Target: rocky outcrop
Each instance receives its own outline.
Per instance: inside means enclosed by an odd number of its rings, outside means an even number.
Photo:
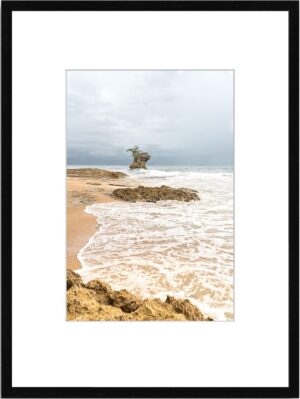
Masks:
[[[139,186],[136,188],[122,188],[114,190],[112,194],[112,197],[118,200],[130,202],[156,202],[162,200],[172,200],[183,201],[187,202],[200,199],[196,191],[194,190],[183,188],[176,189],[164,185],[160,187],[149,187]]]
[[[180,313],[184,315],[190,319],[188,320],[199,320],[199,319],[204,316],[202,314],[196,306],[192,305],[190,301],[186,299],[176,299],[170,296],[167,296],[166,303],[171,305],[173,309],[176,313]]]
[[[68,320],[138,320],[189,320],[208,321],[213,319],[205,317],[197,307],[188,300],[178,299],[168,296],[165,302],[158,299],[142,299],[126,290],[115,291],[107,284],[99,280],[93,280],[84,285],[80,276],[75,272],[68,270],[67,275],[67,316]]]
[[[70,177],[92,178],[101,179],[117,179],[122,178],[127,176],[125,173],[121,172],[115,172],[107,170],[100,169],[94,168],[85,168],[83,169],[67,169],[67,176]]]
[[[151,156],[146,152],[138,152],[134,157],[133,161],[129,167],[131,168],[129,169],[147,169],[146,164],[147,161],[150,160]]]
[[[80,276],[75,272],[69,269],[67,271],[67,290],[74,286],[82,286],[82,280]]]

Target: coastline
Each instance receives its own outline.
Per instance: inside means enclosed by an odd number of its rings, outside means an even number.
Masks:
[[[67,249],[67,268],[74,271],[81,268],[82,266],[77,256],[81,248],[83,248],[96,231],[98,227],[98,225],[96,217],[85,212],[86,207],[94,203],[114,202],[115,200],[108,195],[117,187],[115,184],[115,178],[106,178],[101,179],[93,177],[78,177],[68,176],[67,179]]]
[[[74,271],[80,269],[82,266],[78,258],[78,253],[87,243],[97,230],[98,226],[97,219],[95,216],[85,212],[86,206],[96,203],[114,202],[122,199],[126,201],[130,200],[130,195],[126,192],[125,199],[111,196],[115,189],[117,193],[120,187],[129,189],[129,194],[132,188],[137,188],[139,183],[132,179],[128,180],[127,176],[116,176],[115,172],[91,169],[82,169],[82,173],[76,169],[68,169],[67,173],[67,268]],[[145,195],[146,199],[139,199],[142,201],[147,201],[148,191],[150,191],[150,195],[155,196],[156,190],[161,195],[162,188],[158,190],[145,187],[140,190]],[[195,196],[195,194],[184,192],[182,196]],[[101,176],[101,172],[105,172],[105,175]],[[157,198],[157,200],[165,198]]]
[[[85,284],[80,275],[73,271],[67,269],[67,320],[70,321],[139,321],[169,320],[184,321],[212,321],[213,319],[204,315],[200,310],[187,299],[178,299],[168,295],[165,301],[155,298],[151,298],[143,299],[125,289],[118,291],[114,291],[111,286],[99,280],[93,280]]]
[[[78,207],[74,206],[68,207],[67,212],[67,267],[72,270],[76,270],[82,267],[79,261],[77,256],[81,248],[87,243],[90,238],[95,232],[97,228],[97,224],[96,217],[85,212],[86,205]]]
[[[122,177],[117,177],[119,182],[115,182],[116,177],[103,179],[93,176],[89,177],[67,176],[67,320],[78,321],[91,320],[132,321],[174,320],[181,321],[185,320],[211,321],[212,319],[203,315],[199,309],[188,300],[177,299],[168,295],[164,302],[157,298],[143,299],[124,289],[115,291],[107,284],[99,280],[93,280],[84,285],[81,277],[73,270],[78,270],[82,266],[77,256],[80,250],[88,241],[95,232],[98,226],[96,217],[85,212],[86,206],[95,203],[111,202],[116,201],[109,195],[118,187],[132,188],[137,186],[136,182],[126,180]]]
[[[231,313],[227,312],[226,300],[230,293],[230,287],[223,291],[225,296],[221,306],[223,314],[205,308],[205,296],[212,292],[205,285],[207,274],[204,269],[194,270],[188,269],[185,273],[178,271],[178,280],[174,283],[175,290],[171,285],[166,287],[164,277],[157,276],[157,272],[146,264],[139,267],[139,277],[145,278],[144,285],[145,289],[136,289],[134,280],[128,280],[128,284],[123,284],[131,265],[126,269],[123,264],[120,269],[99,272],[96,277],[83,267],[78,257],[81,250],[86,247],[86,251],[91,250],[95,260],[110,265],[110,259],[114,259],[115,254],[110,258],[110,251],[102,252],[102,245],[106,245],[97,232],[103,217],[107,220],[113,219],[113,225],[116,230],[117,241],[113,241],[112,249],[119,254],[125,252],[128,245],[128,235],[126,235],[127,218],[129,214],[132,220],[139,225],[144,218],[146,208],[148,217],[145,223],[150,229],[153,223],[151,217],[154,210],[156,224],[164,225],[166,208],[159,205],[150,205],[161,200],[175,200],[176,204],[167,209],[169,216],[175,215],[174,220],[183,225],[187,221],[180,215],[185,215],[188,208],[193,221],[195,210],[199,211],[196,216],[200,219],[203,213],[202,208],[213,209],[217,206],[216,199],[205,195],[206,191],[211,189],[210,184],[217,178],[212,175],[212,179],[204,175],[208,187],[201,190],[203,197],[198,195],[199,187],[195,184],[198,191],[194,189],[194,181],[187,181],[188,188],[184,188],[184,182],[170,179],[171,187],[166,185],[160,176],[155,181],[149,180],[145,181],[120,172],[113,172],[108,170],[86,169],[67,170],[67,265],[68,273],[76,271],[81,275],[74,276],[75,280],[82,278],[81,282],[76,289],[68,290],[68,320],[156,320],[160,319],[158,314],[161,310],[166,318],[174,320],[172,311],[169,306],[168,302],[159,302],[159,309],[153,310],[153,314],[146,316],[148,306],[154,305],[151,299],[156,292],[165,292],[167,296],[175,295],[176,302],[180,297],[180,293],[184,292],[186,286],[190,291],[193,287],[198,290],[191,295],[187,294],[187,300],[201,311],[205,310],[200,319],[204,317],[215,320],[231,319]],[[126,301],[135,300],[141,313],[130,310],[131,315],[124,315],[122,309]],[[213,244],[209,241],[214,239],[215,229],[208,230],[204,223],[205,241],[201,235],[199,240],[207,247]],[[98,252],[94,254],[93,250],[87,245],[96,232],[97,234]],[[196,202],[186,208],[185,202],[193,201],[201,200],[202,207],[197,206]],[[86,207],[95,203],[93,214],[86,213]],[[213,259],[210,275],[219,267],[215,264],[218,259]],[[144,231],[141,227],[139,231],[139,240],[148,239],[143,236]],[[96,290],[92,285],[95,278],[99,279],[97,284],[102,284]],[[119,237],[119,223],[126,220]],[[112,206],[96,205],[106,202],[115,202]],[[112,293],[103,299],[102,290]],[[106,231],[107,223],[103,223],[103,231],[110,235],[110,231]],[[164,229],[162,239],[169,239]],[[226,240],[216,247],[227,244],[228,240],[226,235]],[[210,259],[204,257],[201,261],[209,263]],[[216,187],[223,194],[223,187]],[[220,301],[216,300],[216,306],[220,306]],[[193,229],[199,227],[192,224]],[[170,262],[178,260],[170,258]],[[115,303],[115,295],[119,296]],[[163,294],[159,299],[164,300]],[[142,205],[143,201],[149,204]],[[120,310],[115,310],[120,305]],[[147,309],[142,309],[145,304]],[[85,259],[86,253],[81,260]],[[158,283],[155,279],[159,278]]]
[[[204,315],[199,309],[188,300],[183,300],[168,296],[165,301],[151,298],[143,299],[124,289],[120,291],[115,291],[107,284],[99,280],[94,280],[84,284],[80,276],[74,271],[80,269],[82,266],[78,258],[78,253],[86,244],[96,231],[98,225],[96,217],[85,212],[86,206],[95,203],[111,202],[116,201],[109,195],[119,186],[132,187],[137,184],[122,181],[123,184],[115,184],[110,180],[100,182],[85,178],[67,177],[67,321],[74,321],[102,320],[119,321],[151,321],[155,320],[198,321],[212,321],[213,319]]]

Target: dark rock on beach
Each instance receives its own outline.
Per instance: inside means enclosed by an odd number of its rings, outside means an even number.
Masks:
[[[183,188],[176,189],[164,185],[160,187],[149,187],[139,186],[136,188],[122,188],[114,190],[112,194],[112,197],[118,200],[130,202],[156,202],[162,200],[172,200],[183,201],[187,202],[200,199],[198,195],[194,190]]]

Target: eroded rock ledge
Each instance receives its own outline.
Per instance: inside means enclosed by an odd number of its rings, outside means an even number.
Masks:
[[[94,168],[86,168],[82,169],[68,169],[67,172],[67,176],[70,177],[75,177],[103,179],[103,178],[110,179],[117,179],[125,177],[127,177],[126,173],[120,172],[115,172],[107,170],[100,169]]]
[[[211,319],[204,316],[197,307],[188,300],[178,299],[168,296],[165,302],[158,299],[142,299],[126,290],[115,291],[107,284],[99,280],[93,280],[84,285],[81,278],[75,271],[67,270],[67,316],[68,320],[112,320],[118,321],[125,320],[138,320],[142,321],[159,320],[187,320],[210,321]]]
[[[122,188],[114,190],[112,194],[112,197],[119,200],[130,202],[156,202],[162,200],[172,200],[183,201],[187,202],[200,199],[196,191],[190,189],[182,188],[176,189],[163,185],[160,187],[149,187],[139,186],[136,188]]]

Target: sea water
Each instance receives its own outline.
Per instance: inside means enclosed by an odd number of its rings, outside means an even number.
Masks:
[[[200,201],[185,202],[173,201],[161,201],[154,203],[138,202],[134,203],[120,202],[94,204],[87,207],[86,212],[96,216],[99,224],[99,229],[80,252],[78,256],[83,268],[78,270],[85,281],[93,279],[100,279],[108,283],[115,289],[127,289],[143,297],[157,297],[164,300],[168,294],[180,298],[186,298],[199,307],[204,314],[218,320],[233,320],[233,287],[234,283],[233,244],[233,172],[231,167],[153,167],[148,170],[139,170],[131,171],[124,167],[107,166],[107,169],[123,171],[141,185],[150,186],[167,185],[176,188],[182,187],[194,189],[199,193]]]

